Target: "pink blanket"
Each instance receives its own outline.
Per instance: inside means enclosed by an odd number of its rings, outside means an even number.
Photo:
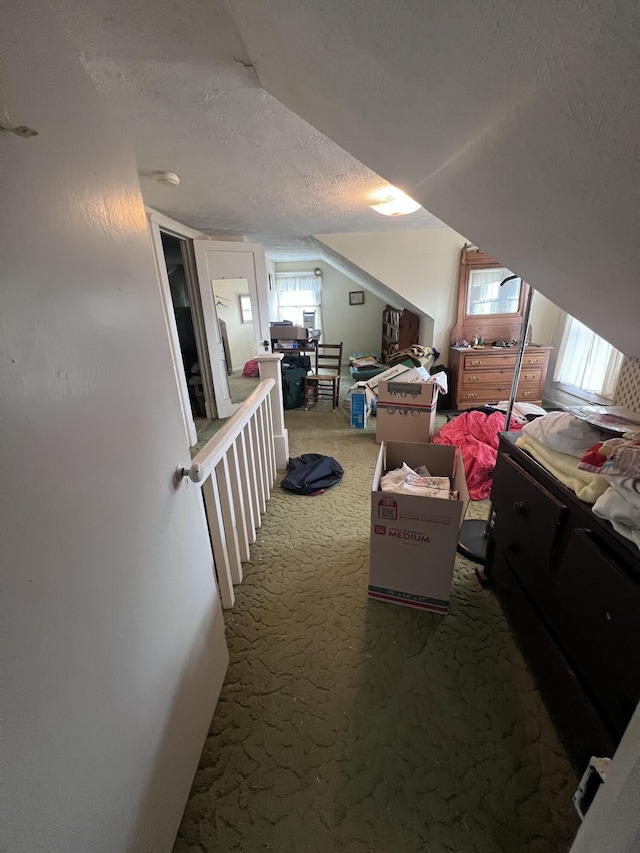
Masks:
[[[461,414],[441,427],[434,435],[432,439],[433,444],[457,446],[461,450],[467,482],[471,499],[478,500],[489,497],[491,489],[492,475],[496,464],[498,444],[498,433],[505,430],[505,415],[498,412],[488,415],[479,411],[469,411]],[[511,431],[520,430],[522,425],[511,418]]]

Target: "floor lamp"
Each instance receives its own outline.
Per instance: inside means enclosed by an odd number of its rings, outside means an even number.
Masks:
[[[477,519],[465,520],[461,525],[457,551],[470,560],[484,566],[486,558],[486,553],[488,538],[490,532],[493,512],[492,504],[490,504],[487,520]],[[505,430],[509,429],[511,418],[516,396],[524,354],[527,343],[527,335],[534,291],[532,287],[528,289],[520,336],[519,345],[505,420]],[[500,286],[513,279],[520,278],[516,274],[506,278],[501,282]],[[485,579],[484,573],[478,573],[481,581]]]

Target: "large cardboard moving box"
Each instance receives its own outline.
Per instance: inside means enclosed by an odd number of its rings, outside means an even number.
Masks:
[[[402,442],[388,442],[381,445],[372,483],[371,504],[370,560],[368,596],[383,601],[444,613],[448,610],[459,531],[469,502],[469,497],[461,455],[456,447]],[[385,493],[379,490],[382,475],[399,467],[405,462],[413,469],[425,464],[433,476],[449,476],[453,487],[459,494],[457,501],[406,494]]]
[[[414,369],[393,380],[380,382],[377,387],[377,412],[376,439],[378,443],[385,441],[396,441],[417,443],[430,441],[435,429],[436,410],[439,388],[435,382],[425,380],[419,369]]]

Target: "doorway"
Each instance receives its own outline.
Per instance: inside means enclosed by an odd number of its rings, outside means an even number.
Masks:
[[[167,277],[180,352],[180,368],[183,372],[191,415],[198,439],[215,415],[212,392],[208,378],[206,342],[199,317],[201,310],[199,311],[197,284],[194,280],[194,265],[192,259],[192,245],[190,240],[160,228],[159,233]]]
[[[257,383],[242,375],[255,353],[269,350],[269,330],[266,291],[266,269],[263,246],[255,244],[204,239],[204,235],[153,210],[148,210],[150,232],[155,254],[175,374],[187,437],[193,454],[222,425],[221,421],[233,415]],[[247,332],[253,328],[253,346],[248,349]],[[230,279],[241,291],[227,292]],[[213,289],[220,283],[220,295]],[[221,310],[223,306],[230,306],[228,311]]]

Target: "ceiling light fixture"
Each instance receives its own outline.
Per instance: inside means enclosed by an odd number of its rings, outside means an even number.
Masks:
[[[178,174],[166,171],[156,171],[152,174],[154,178],[157,182],[177,186],[180,182],[180,178]]]
[[[375,195],[379,200],[374,204],[368,205],[375,211],[383,215],[390,216],[396,216],[409,214],[414,212],[421,208],[420,203],[416,202],[402,191],[393,186],[389,186]]]

